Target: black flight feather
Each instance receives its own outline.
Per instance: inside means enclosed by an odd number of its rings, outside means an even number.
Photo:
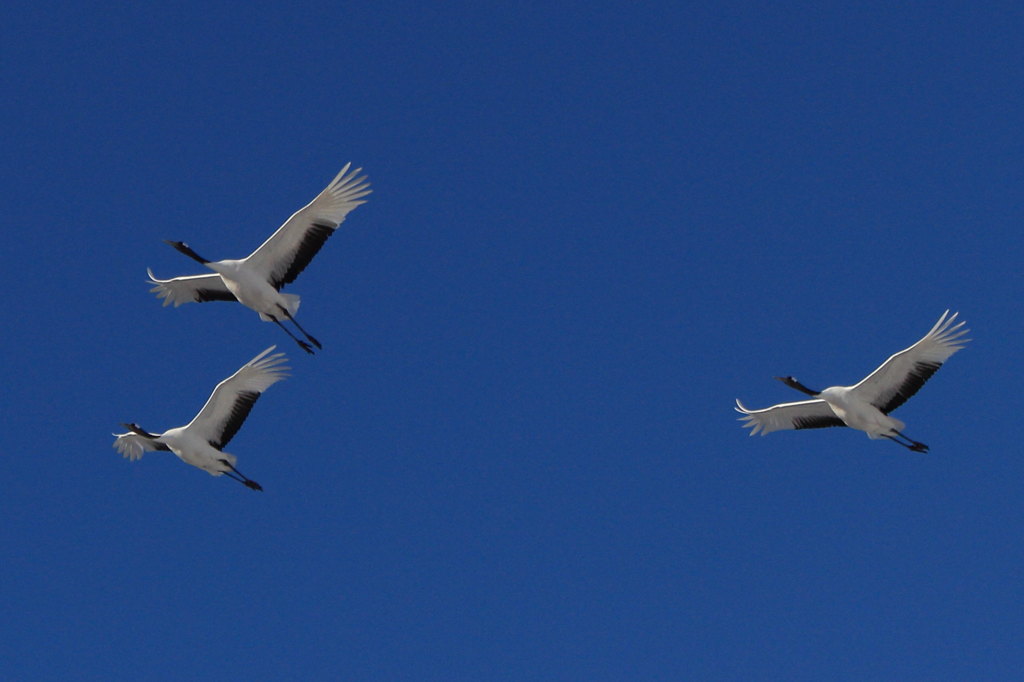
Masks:
[[[884,404],[874,405],[883,413],[888,414],[903,404],[918,391],[933,374],[940,368],[942,363],[932,362],[917,362],[899,387],[888,398]]]
[[[293,253],[291,262],[283,274],[270,282],[278,291],[285,285],[294,281],[301,272],[305,269],[327,240],[335,231],[336,225],[314,222],[306,231],[298,247]]]
[[[248,416],[253,406],[261,394],[254,391],[241,391],[236,398],[229,417],[225,421],[219,439],[210,439],[209,444],[220,451],[227,445],[237,432]]]
[[[214,289],[204,289],[200,288],[195,290],[193,299],[197,302],[220,301],[237,301],[237,299],[230,291]]]
[[[830,427],[841,426],[845,426],[845,423],[839,418],[835,416],[807,416],[805,417],[796,417],[792,420],[794,429],[806,429]]]

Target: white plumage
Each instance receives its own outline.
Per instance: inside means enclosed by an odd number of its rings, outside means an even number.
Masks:
[[[243,366],[231,376],[218,384],[204,406],[191,422],[184,426],[170,429],[160,434],[151,434],[132,422],[123,424],[130,432],[117,435],[113,447],[125,457],[133,461],[140,459],[145,451],[170,450],[182,460],[215,476],[225,474],[257,490],[262,490],[258,483],[249,479],[235,468],[236,456],[222,451],[241,427],[259,396],[270,386],[287,376],[286,358],[284,353],[271,354],[277,346],[271,346]]]
[[[779,430],[847,426],[864,431],[871,439],[888,438],[914,451],[925,452],[928,447],[903,435],[904,423],[888,415],[913,396],[951,355],[963,347],[969,340],[962,337],[968,332],[963,321],[954,324],[958,313],[950,315],[947,309],[929,332],[914,345],[893,355],[872,373],[854,386],[834,386],[819,392],[810,390],[792,377],[775,377],[792,387],[813,396],[812,400],[779,404],[762,410],[749,410],[737,399],[736,410],[744,415],[740,420],[751,430],[750,435],[765,434]]]
[[[199,257],[186,243],[167,241],[171,246],[214,271],[210,274],[177,277],[165,280],[156,278],[151,269],[146,269],[154,287],[150,290],[163,300],[163,306],[172,304],[176,307],[187,302],[237,301],[259,313],[261,320],[275,322],[307,352],[312,353],[312,347],[295,336],[282,322],[290,319],[313,345],[320,349],[321,344],[293,319],[300,305],[300,296],[280,293],[281,288],[294,281],[350,212],[365,201],[364,197],[371,193],[367,177],[358,175],[362,169],[358,168],[349,173],[350,164],[346,164],[330,184],[311,202],[296,212],[256,250],[244,259],[212,261]]]

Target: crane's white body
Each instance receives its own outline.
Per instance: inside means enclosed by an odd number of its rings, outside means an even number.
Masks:
[[[273,287],[262,274],[247,266],[245,260],[224,260],[207,264],[208,267],[216,272],[226,288],[240,303],[257,312],[263,321],[272,321],[270,310],[277,319],[281,317],[280,309],[284,308],[291,317],[298,311],[301,299],[298,295],[282,293]]]
[[[822,400],[826,402],[833,412],[846,426],[863,431],[872,439],[882,438],[897,431],[902,431],[905,427],[904,422],[887,415],[864,398],[856,391],[856,387],[837,387],[825,388],[819,395]]]
[[[151,269],[147,271],[154,287],[150,290],[163,300],[164,307],[171,304],[177,307],[184,303],[217,300],[235,300],[259,313],[263,321],[282,320],[282,307],[292,316],[298,310],[300,299],[297,295],[281,294],[280,289],[296,278],[351,211],[366,201],[362,198],[371,193],[366,176],[359,176],[360,167],[349,173],[350,164],[346,164],[328,186],[308,204],[297,211],[255,251],[243,259],[202,262],[215,274],[176,277],[164,280],[156,278]]]
[[[166,431],[159,437],[158,442],[165,444],[180,459],[186,463],[203,470],[215,476],[219,476],[230,469],[223,464],[221,460],[226,460],[233,466],[237,464],[237,457],[232,454],[218,450],[210,445],[208,441],[195,431],[191,431],[186,427],[176,427]]]
[[[202,409],[189,424],[169,429],[161,434],[148,434],[135,425],[126,425],[133,429],[127,433],[117,434],[113,447],[125,457],[133,461],[140,459],[146,451],[169,450],[185,462],[216,476],[233,471],[238,457],[222,450],[238,430],[256,401],[267,388],[287,376],[286,358],[284,353],[271,354],[277,346],[271,346],[243,366],[230,377],[219,383]]]
[[[955,323],[957,312],[950,316],[948,309],[929,332],[914,345],[893,355],[867,377],[855,385],[829,387],[816,394],[789,377],[783,380],[801,391],[813,394],[815,399],[781,404],[759,410],[749,410],[737,399],[736,410],[744,415],[739,419],[751,430],[750,435],[765,434],[778,430],[813,428],[844,425],[865,432],[871,439],[900,437],[905,423],[888,415],[918,391],[948,358],[966,344],[964,322]]]

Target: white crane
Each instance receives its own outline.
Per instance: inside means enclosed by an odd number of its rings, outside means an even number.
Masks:
[[[147,269],[153,287],[151,291],[163,299],[163,306],[173,303],[175,307],[188,302],[237,301],[259,313],[260,318],[277,324],[308,353],[314,352],[310,344],[322,349],[321,343],[308,333],[294,318],[300,303],[300,296],[280,293],[281,288],[294,281],[350,212],[366,201],[361,199],[371,193],[366,176],[359,176],[360,168],[348,173],[351,164],[346,164],[330,184],[308,204],[297,211],[254,252],[240,260],[210,261],[201,257],[184,242],[164,240],[169,245],[212,270],[213,274],[177,277],[165,280],[156,278],[151,270]],[[310,343],[300,340],[283,323],[284,318],[292,321]]]
[[[789,386],[809,395],[815,399],[775,405],[762,410],[749,410],[737,399],[737,411],[743,414],[744,427],[752,428],[750,435],[765,434],[779,430],[848,426],[865,432],[870,439],[887,438],[915,452],[928,452],[928,446],[903,435],[904,423],[888,415],[913,396],[950,356],[970,340],[962,338],[967,332],[962,321],[954,325],[957,313],[950,316],[947,309],[929,332],[914,345],[893,355],[872,373],[854,386],[835,386],[814,392],[790,376],[776,378]]]
[[[236,456],[222,451],[239,429],[263,391],[273,384],[287,376],[288,367],[282,366],[287,360],[284,353],[269,354],[277,347],[272,345],[247,363],[231,376],[218,384],[202,409],[189,424],[167,430],[161,434],[149,433],[134,423],[121,424],[130,432],[117,435],[113,447],[125,457],[133,461],[140,459],[145,451],[171,451],[183,461],[216,476],[225,475],[241,482],[251,489],[262,490],[261,486],[241,473],[235,466],[237,460]]]

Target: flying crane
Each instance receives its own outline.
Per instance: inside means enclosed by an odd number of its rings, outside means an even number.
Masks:
[[[202,409],[189,424],[156,434],[148,432],[135,423],[122,424],[129,432],[121,434],[113,434],[116,438],[112,446],[125,457],[133,461],[139,460],[146,451],[171,451],[183,461],[216,476],[225,475],[255,490],[263,490],[260,485],[236,469],[237,456],[222,451],[240,428],[263,391],[286,376],[289,368],[283,365],[287,360],[284,353],[271,354],[277,346],[271,346],[244,365],[230,377],[219,383]]]
[[[180,252],[214,271],[210,274],[182,276],[164,280],[156,278],[151,269],[147,270],[153,289],[165,306],[173,303],[175,307],[187,302],[237,301],[257,312],[263,321],[272,321],[280,327],[307,353],[314,353],[312,345],[319,349],[323,346],[294,319],[301,301],[299,295],[279,293],[281,289],[295,280],[351,211],[365,202],[364,197],[371,193],[366,176],[360,176],[361,168],[348,172],[351,164],[346,164],[330,184],[308,204],[297,211],[255,251],[243,259],[211,261],[201,257],[187,244],[181,241],[164,241]],[[305,337],[305,341],[298,338],[283,324],[284,320],[290,320]]]
[[[905,423],[888,415],[913,396],[950,356],[963,347],[970,340],[962,338],[968,332],[963,321],[954,324],[958,313],[950,315],[947,309],[929,332],[914,345],[893,355],[872,373],[854,386],[833,386],[820,391],[809,389],[792,376],[774,377],[791,387],[813,397],[811,400],[779,404],[760,410],[749,410],[737,399],[735,409],[744,415],[740,419],[746,428],[751,428],[750,435],[765,434],[778,430],[819,428],[835,426],[846,426],[863,431],[872,439],[887,438],[915,452],[928,452],[928,446],[903,435]]]

